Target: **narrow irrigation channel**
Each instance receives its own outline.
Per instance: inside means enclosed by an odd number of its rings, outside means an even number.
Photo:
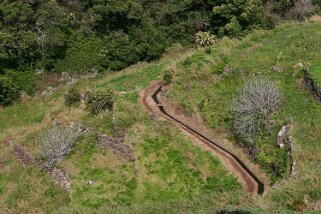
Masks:
[[[144,105],[149,112],[154,116],[158,116],[162,117],[166,119],[170,119],[176,123],[184,130],[201,141],[205,144],[211,149],[213,153],[217,154],[221,159],[224,159],[225,163],[229,165],[231,170],[236,174],[244,189],[246,191],[254,195],[263,195],[265,188],[265,184],[245,165],[243,161],[239,158],[232,152],[225,148],[221,145],[210,139],[197,131],[174,116],[167,112],[161,102],[159,101],[158,96],[162,89],[162,82],[158,81],[150,86],[150,87],[143,92],[142,99]]]

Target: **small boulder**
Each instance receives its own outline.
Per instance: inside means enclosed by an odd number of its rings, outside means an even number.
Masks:
[[[282,127],[278,134],[277,139],[277,144],[280,148],[284,148],[285,146],[286,137],[288,136],[291,131],[292,127],[291,125],[286,125]]]
[[[88,181],[89,186],[90,185],[93,185],[95,182],[96,181],[92,179]]]
[[[282,66],[273,66],[272,71],[277,72],[282,72],[284,70]]]
[[[53,94],[56,90],[56,89],[50,86],[46,89],[46,90],[42,92],[41,96],[49,97],[49,96],[53,95]]]
[[[300,62],[296,64],[292,67],[296,69],[304,67],[304,65]]]
[[[232,73],[233,73],[234,69],[230,67],[226,66],[224,68],[224,72],[225,74]]]

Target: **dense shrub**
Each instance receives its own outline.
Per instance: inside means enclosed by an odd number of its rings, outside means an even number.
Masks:
[[[263,4],[261,0],[226,0],[221,3],[213,8],[214,16],[213,24],[214,22],[214,27],[219,34],[223,35],[238,36],[242,31],[254,28],[256,25],[260,25],[262,21],[263,9]]]
[[[79,90],[78,90],[75,88],[71,88],[65,96],[64,99],[65,97],[65,105],[70,106],[75,106],[79,105],[81,100],[81,96]]]
[[[87,37],[80,34],[75,33],[69,38],[69,42],[70,48],[66,49],[65,57],[57,62],[55,65],[55,70],[58,72],[67,72],[71,74],[85,72],[90,72],[93,68],[101,70],[102,62],[104,57],[101,53],[103,48],[102,40],[98,37],[93,36]]]
[[[110,110],[113,108],[114,98],[114,92],[110,89],[109,89],[105,91],[96,91],[90,94],[88,99],[86,103],[87,109],[92,113],[96,115],[102,114],[101,113],[101,112],[108,109]]]
[[[49,166],[53,166],[66,155],[70,152],[79,134],[78,130],[70,129],[68,129],[64,127],[52,127],[47,130],[42,139],[43,145],[40,153],[41,155]]]
[[[232,110],[234,114],[234,130],[238,137],[250,146],[254,145],[256,138],[259,134],[264,133],[270,129],[271,125],[271,114],[277,111],[281,104],[281,95],[276,85],[271,81],[265,78],[261,77],[260,78],[252,80],[246,83],[244,87],[238,91],[238,95],[234,101],[232,105]]]
[[[198,32],[196,35],[196,41],[195,39],[196,44],[197,44],[203,47],[212,45],[213,43],[214,45],[215,39],[216,39],[214,35],[213,35],[209,32]]]
[[[5,106],[10,104],[14,101],[18,99],[20,97],[20,93],[17,86],[14,82],[10,77],[2,76],[0,76],[0,105],[4,105]]]
[[[10,77],[15,85],[17,86],[20,91],[23,91],[29,95],[32,95],[35,91],[36,87],[37,75],[36,76],[35,72],[29,71],[15,71],[11,70],[6,72],[6,76]]]

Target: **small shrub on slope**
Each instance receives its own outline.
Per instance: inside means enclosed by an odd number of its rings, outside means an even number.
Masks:
[[[165,86],[169,85],[171,83],[173,75],[172,77],[172,75],[171,71],[166,71],[163,76],[163,82]]]
[[[17,86],[16,86],[11,78],[3,76],[0,76],[0,105],[4,105],[5,106],[10,104],[14,101],[18,99],[20,96],[20,94]]]
[[[81,99],[80,92],[75,88],[71,88],[65,96],[65,105],[70,106],[76,106],[80,104]]]
[[[46,162],[49,166],[53,166],[66,155],[70,152],[74,144],[76,139],[79,135],[79,131],[72,129],[67,129],[63,127],[52,127],[47,130],[42,139],[43,143],[43,145],[42,149],[40,153],[45,160]]]
[[[88,100],[86,104],[87,105],[87,109],[92,113],[98,115],[102,113],[102,111],[109,109],[110,111],[113,107],[114,99],[114,92],[111,90],[109,89],[105,91],[98,91],[94,92],[90,95]]]
[[[281,95],[276,85],[271,81],[262,77],[257,79],[247,82],[245,86],[240,90],[239,89],[238,95],[232,105],[232,110],[234,113],[234,123],[233,125],[235,133],[246,143],[250,145],[250,146],[254,144],[257,136],[261,133],[268,131],[271,127],[271,115],[278,110],[281,104]]]

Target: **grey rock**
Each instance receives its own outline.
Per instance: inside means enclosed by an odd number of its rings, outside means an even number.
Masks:
[[[92,179],[88,181],[89,186],[90,185],[93,185],[95,182],[96,181]]]
[[[49,170],[49,174],[50,174],[54,182],[59,185],[67,189],[70,189],[71,185],[71,181],[68,174],[63,170],[55,168]]]
[[[131,147],[128,145],[124,143],[125,139],[125,137],[117,138],[108,137],[107,135],[100,135],[100,138],[98,142],[97,141],[97,146],[101,148],[109,148],[113,150],[113,151],[117,153],[123,158],[129,161],[134,162],[135,160],[134,153]]]
[[[57,90],[53,87],[49,86],[46,90],[42,92],[41,96],[43,96],[48,97],[53,95],[53,93]]]
[[[36,71],[37,75],[41,75],[44,74],[44,70],[42,69],[36,69]]]
[[[284,70],[282,66],[273,66],[272,71],[277,72],[282,72]]]
[[[280,148],[284,148],[285,146],[286,135],[287,137],[291,131],[292,127],[291,125],[286,125],[282,127],[278,134],[277,139],[277,144]]]
[[[72,77],[69,73],[65,72],[63,72],[61,77],[59,81],[62,82],[64,82],[68,84],[68,85],[72,85],[77,83],[78,82],[78,78],[77,75],[73,75]]]
[[[300,62],[296,64],[292,67],[294,68],[295,68],[295,69],[304,67],[304,65]]]
[[[314,206],[314,210],[317,211],[321,211],[321,202],[319,201],[315,203]]]
[[[225,69],[224,70],[223,69],[224,73],[228,74],[226,73],[231,73],[235,70],[234,69],[227,66],[223,68]]]

